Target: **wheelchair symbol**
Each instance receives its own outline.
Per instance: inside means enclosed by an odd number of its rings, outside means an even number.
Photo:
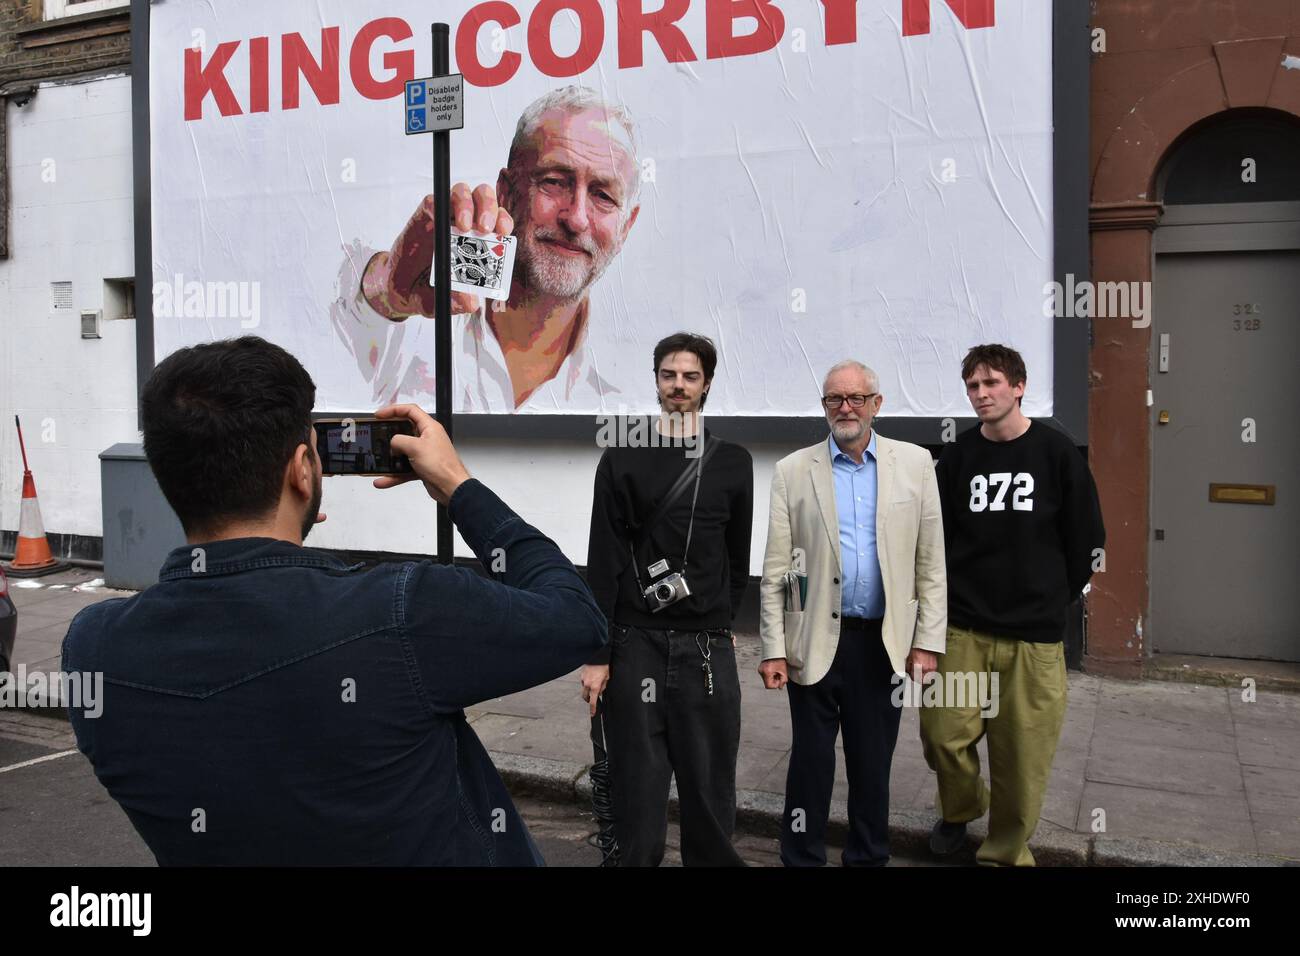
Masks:
[[[425,128],[425,110],[423,108],[408,110],[408,116],[407,127],[408,131],[415,132],[423,131]]]

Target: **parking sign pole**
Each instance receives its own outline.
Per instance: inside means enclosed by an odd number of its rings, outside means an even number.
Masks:
[[[433,194],[435,198],[435,383],[435,416],[450,438],[453,434],[452,399],[451,270],[451,232],[450,129],[439,129],[433,133]],[[434,77],[446,77],[449,73],[449,24],[436,22],[432,27],[432,60]],[[439,505],[437,516],[437,559],[440,564],[452,565],[454,544],[452,523],[447,507]]]
[[[431,193],[434,199],[434,259],[430,273],[434,287],[435,353],[435,418],[451,437],[453,432],[453,383],[451,298],[452,294],[450,132],[464,126],[463,75],[449,73],[450,27],[445,23],[432,24],[432,76],[408,80],[405,84],[404,121],[406,136],[433,134],[433,179]],[[453,564],[453,528],[448,509],[440,505],[438,509],[437,538],[437,560],[443,564]]]

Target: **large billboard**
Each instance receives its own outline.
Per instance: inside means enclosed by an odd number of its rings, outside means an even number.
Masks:
[[[430,75],[430,20],[451,24],[452,70],[465,76],[465,128],[452,134],[452,177],[460,195],[500,204],[519,242],[513,280],[504,302],[458,299],[453,333],[455,410],[478,413],[613,413],[653,408],[652,347],[660,337],[682,329],[711,335],[721,355],[708,410],[721,415],[817,415],[820,376],[842,357],[860,358],[879,372],[886,416],[969,416],[957,369],[969,345],[998,340],[1021,350],[1031,374],[1026,413],[1052,415],[1053,342],[1043,288],[1053,280],[1051,5],[1043,0],[466,0],[281,0],[170,0],[150,7],[150,125],[155,344],[159,358],[184,345],[252,332],[283,345],[301,359],[317,382],[319,411],[357,411],[395,400],[433,406],[434,320],[429,317],[431,137],[405,135],[405,82]]]

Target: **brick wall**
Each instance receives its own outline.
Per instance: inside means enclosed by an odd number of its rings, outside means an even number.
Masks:
[[[11,87],[16,81],[41,80],[111,68],[130,68],[129,7],[94,13],[76,15],[54,21],[42,21],[43,0],[0,0],[0,88]]]

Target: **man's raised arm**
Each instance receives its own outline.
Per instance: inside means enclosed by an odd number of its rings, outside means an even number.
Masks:
[[[422,562],[406,566],[399,577],[395,599],[398,625],[410,641],[427,698],[436,711],[450,711],[531,687],[568,673],[591,656],[606,640],[606,623],[582,578],[553,541],[524,521],[484,485],[469,476],[441,426],[415,405],[381,409],[378,417],[406,417],[415,423],[419,437],[393,436],[393,451],[406,455],[431,496],[446,505],[461,534],[491,577],[487,579],[469,570]],[[375,480],[376,487],[387,488],[409,479],[384,476]]]

